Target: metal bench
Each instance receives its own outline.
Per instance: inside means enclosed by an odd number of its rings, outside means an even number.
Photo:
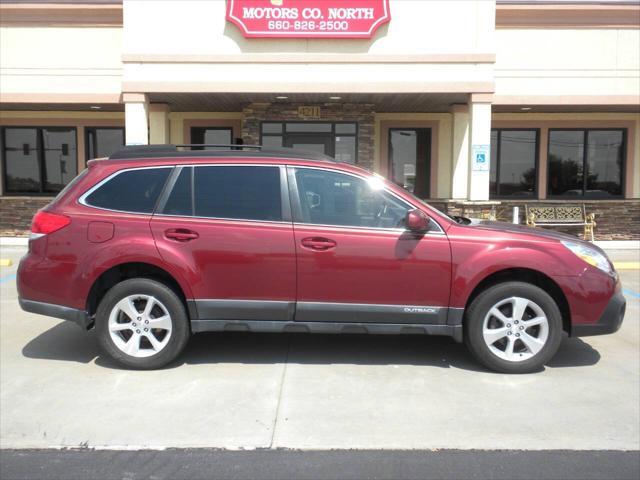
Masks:
[[[582,226],[584,229],[584,239],[594,241],[594,229],[596,225],[594,213],[587,214],[584,204],[571,206],[561,205],[546,205],[542,206],[536,205],[535,206],[525,205],[526,221],[527,225],[532,227],[539,226]]]

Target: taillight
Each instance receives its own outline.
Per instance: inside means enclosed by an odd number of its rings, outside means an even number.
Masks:
[[[31,229],[32,234],[37,234],[44,235],[52,233],[65,227],[71,223],[71,219],[64,215],[51,213],[44,211],[38,211],[33,219]]]

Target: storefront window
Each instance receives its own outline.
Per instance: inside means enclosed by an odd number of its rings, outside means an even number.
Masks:
[[[357,159],[357,124],[353,122],[332,123],[328,122],[263,122],[261,126],[261,145],[268,147],[285,147],[306,150],[326,154],[341,162],[355,164]]]
[[[77,175],[77,154],[76,129],[68,127],[44,127],[40,128],[22,127],[7,127],[2,129],[2,151],[5,182],[5,189],[6,193],[23,194],[53,194],[58,192]]]
[[[87,127],[85,130],[87,154],[86,156],[87,160],[98,158],[107,157],[119,150],[125,145],[125,132],[124,128],[116,127]]]
[[[607,129],[593,130],[550,130],[549,135],[548,168],[548,190],[549,196],[563,197],[576,197],[601,198],[618,197],[622,195],[623,175],[625,156],[624,146],[626,131],[621,129]]]
[[[491,197],[535,197],[537,189],[537,171],[536,167],[537,159],[538,130],[531,130],[496,129],[491,131],[490,193]]]

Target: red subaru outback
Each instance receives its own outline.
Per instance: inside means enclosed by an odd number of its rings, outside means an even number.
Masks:
[[[563,331],[573,336],[615,333],[624,318],[625,304],[617,274],[602,249],[574,237],[510,224],[448,217],[394,184],[357,167],[287,150],[180,151],[174,146],[129,147],[106,160],[95,160],[49,205],[34,216],[28,254],[21,261],[18,274],[20,305],[27,311],[70,320],[86,329],[95,328],[103,350],[123,366],[144,369],[158,368],[177,358],[193,332],[216,331],[413,334],[447,335],[464,342],[479,361],[495,371],[519,373],[540,369],[558,350]]]

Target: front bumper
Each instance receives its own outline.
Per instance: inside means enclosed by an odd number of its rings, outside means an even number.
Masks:
[[[626,305],[626,299],[619,289],[611,299],[606,307],[599,320],[593,324],[584,324],[572,325],[571,332],[571,336],[589,336],[609,334],[616,332],[620,328],[625,315]]]
[[[68,320],[74,322],[84,330],[88,330],[92,325],[93,321],[85,311],[64,306],[19,298],[19,303],[22,309],[27,312]]]

